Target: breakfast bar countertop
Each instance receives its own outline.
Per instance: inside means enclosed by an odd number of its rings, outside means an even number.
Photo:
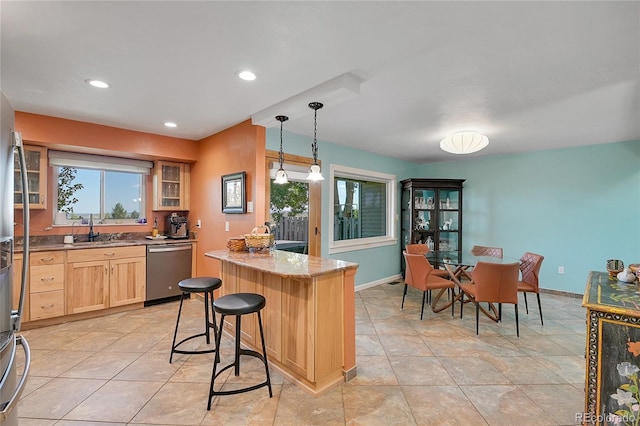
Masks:
[[[338,271],[358,268],[359,264],[340,260],[330,259],[290,252],[278,250],[255,253],[245,252],[235,252],[227,250],[206,251],[205,256],[258,270],[259,270],[285,277],[298,278],[307,278],[314,277]]]

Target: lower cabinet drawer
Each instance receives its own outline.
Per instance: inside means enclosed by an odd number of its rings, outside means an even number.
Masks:
[[[30,293],[30,319],[34,320],[59,316],[64,315],[64,290],[55,290],[57,291],[52,291],[37,293]]]

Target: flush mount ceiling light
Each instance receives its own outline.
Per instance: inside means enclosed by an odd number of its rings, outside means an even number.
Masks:
[[[487,146],[489,142],[488,137],[472,131],[456,132],[440,141],[440,148],[450,153],[457,154],[470,154],[479,151]]]
[[[109,84],[103,81],[90,79],[86,79],[85,82],[90,85],[97,88],[108,88],[109,86]]]
[[[322,108],[323,104],[319,102],[312,102],[307,106],[314,110],[314,135],[312,145],[313,164],[310,168],[310,172],[308,176],[307,175],[307,180],[314,181],[318,181],[325,180],[321,173],[320,167],[317,161],[318,148],[317,145],[317,110]]]
[[[276,173],[276,176],[274,182],[277,184],[284,184],[288,183],[288,177],[283,167],[284,160],[283,145],[283,122],[288,120],[287,116],[279,115],[274,118],[280,122],[280,142],[279,159],[279,163],[280,167]]]
[[[176,128],[177,126],[177,124],[173,122],[166,122],[165,121],[164,126],[171,128]]]
[[[252,81],[256,79],[256,74],[248,70],[242,70],[237,73],[238,77],[246,81]]]

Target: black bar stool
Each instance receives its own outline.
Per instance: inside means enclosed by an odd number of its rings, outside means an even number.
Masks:
[[[272,390],[268,365],[266,348],[260,311],[265,306],[266,302],[265,298],[261,295],[252,293],[237,293],[223,296],[213,302],[213,310],[221,315],[221,321],[216,337],[216,348],[220,347],[224,321],[224,318],[229,315],[233,315],[236,317],[235,328],[235,349],[234,362],[217,371],[218,364],[220,363],[219,353],[217,353],[214,361],[208,402],[207,410],[210,410],[212,399],[215,395],[228,395],[251,391],[264,386],[268,387],[270,399],[272,396]],[[266,381],[255,385],[227,391],[214,391],[215,379],[223,372],[231,367],[235,367],[235,376],[239,376],[240,370],[240,355],[247,355],[255,357],[259,359],[264,363],[266,375]],[[241,326],[241,316],[257,312],[261,340],[262,344],[262,354],[256,351],[240,348]]]
[[[210,343],[210,328],[214,328],[214,339],[218,329],[216,322],[215,312],[213,308],[214,298],[214,290],[218,289],[222,284],[221,279],[214,277],[198,277],[185,279],[179,282],[178,286],[182,291],[179,310],[176,323],[169,363],[172,362],[173,353],[188,354],[194,354],[211,353],[217,351],[218,345],[214,349],[202,350],[195,350],[191,351],[179,349],[178,348],[182,343],[198,337],[205,336],[207,345]],[[184,300],[190,293],[204,293],[205,327],[204,332],[187,337],[176,343],[177,334]],[[210,320],[209,313],[209,303],[211,303],[211,308],[212,320]]]

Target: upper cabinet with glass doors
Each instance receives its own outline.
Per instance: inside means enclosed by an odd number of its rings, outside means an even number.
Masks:
[[[462,248],[462,197],[463,179],[409,179],[401,182],[402,188],[401,222],[402,250],[409,244],[422,243],[427,244],[432,252],[437,251],[441,254],[440,258],[446,257],[459,259]],[[427,255],[435,266],[437,266],[436,257]]]
[[[153,210],[164,211],[189,210],[189,187],[190,165],[186,163],[178,163],[162,161],[156,161],[154,169],[154,173]]]
[[[47,149],[43,147],[31,146],[24,146],[27,172],[28,198],[29,209],[46,209],[47,174]],[[14,208],[23,209],[22,181],[18,154],[14,155]]]

